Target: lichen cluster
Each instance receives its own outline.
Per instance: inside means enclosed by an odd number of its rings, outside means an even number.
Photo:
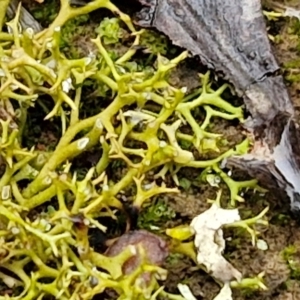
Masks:
[[[200,76],[201,90],[193,97],[188,97],[184,88],[176,88],[168,82],[169,73],[189,55],[186,51],[170,60],[156,52],[156,68],[148,68],[146,72],[138,68],[132,68],[144,30],[137,31],[130,19],[108,0],[95,0],[83,7],[77,8],[69,7],[69,0],[61,0],[60,11],[50,26],[40,33],[35,33],[29,28],[23,30],[19,25],[19,9],[15,18],[6,24],[0,34],[0,99],[1,129],[0,152],[1,156],[0,201],[0,278],[9,291],[2,299],[72,299],[91,299],[97,294],[103,293],[107,288],[112,289],[119,295],[119,299],[156,299],[159,294],[167,296],[155,278],[163,279],[166,275],[164,270],[145,261],[131,274],[125,276],[122,272],[122,264],[135,253],[130,247],[114,258],[108,257],[95,251],[90,245],[88,232],[91,227],[105,232],[109,229],[100,222],[102,217],[117,219],[117,212],[124,211],[124,204],[120,197],[126,188],[133,186],[134,194],[130,204],[138,210],[154,196],[164,193],[179,193],[177,172],[183,167],[214,170],[227,184],[231,191],[231,206],[242,200],[238,192],[245,187],[256,187],[256,181],[235,182],[218,167],[219,162],[228,156],[242,154],[248,151],[249,143],[247,139],[211,160],[200,160],[195,157],[195,153],[201,154],[205,149],[217,152],[222,136],[207,130],[212,118],[234,119],[243,120],[243,108],[233,106],[222,98],[226,83],[216,90],[211,87],[209,72]],[[116,43],[121,35],[105,35],[104,25],[98,27],[98,36],[90,39],[94,49],[87,56],[76,59],[67,58],[61,50],[62,40],[62,28],[68,21],[100,8],[110,10],[125,24],[133,44],[121,55],[112,56],[102,41]],[[60,139],[53,151],[24,148],[24,130],[28,130],[28,110],[47,97],[53,101],[52,109],[44,116],[46,120],[60,120]],[[83,89],[88,81],[106,92],[108,104],[99,107],[94,115],[82,118],[80,112],[87,102],[83,95]],[[100,160],[80,178],[72,166],[72,160],[94,147],[101,153]],[[124,166],[122,179],[115,181],[106,173],[108,168],[120,160]],[[142,285],[138,279],[145,270],[154,275],[150,285]],[[194,116],[194,111],[200,108],[207,114],[201,124]],[[184,149],[180,146],[185,141],[192,145],[193,151]],[[173,186],[167,186],[164,180],[167,176],[173,179]],[[119,29],[117,22],[106,22],[109,26]],[[168,295],[169,299],[183,299],[179,296]],[[188,131],[181,131],[182,126],[189,127]],[[162,183],[155,181],[162,178]]]

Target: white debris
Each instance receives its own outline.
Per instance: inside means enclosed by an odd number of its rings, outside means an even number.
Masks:
[[[187,87],[182,87],[181,90],[181,92],[185,94],[187,91]]]
[[[186,300],[197,300],[192,293],[187,285],[183,284],[178,284],[177,287],[179,291],[184,298]]]
[[[300,10],[296,10],[296,9],[289,7],[288,6],[283,14],[283,16],[290,17],[295,17],[299,19],[300,21]]]
[[[232,300],[232,292],[230,286],[229,282],[228,284],[227,282],[223,287],[220,292],[213,300]]]
[[[229,263],[222,255],[225,248],[225,241],[223,237],[223,233],[222,226],[238,221],[241,219],[237,209],[221,209],[215,202],[208,210],[193,219],[190,225],[195,233],[195,240],[194,242],[197,249],[197,259],[198,263],[204,265],[209,273],[218,280],[224,283],[228,283],[235,279],[239,282],[242,278],[242,274]]]
[[[62,82],[62,88],[65,93],[67,93],[71,90],[69,89],[74,89],[73,85],[72,87],[72,82],[71,78],[69,78],[65,80]]]
[[[16,279],[10,276],[2,274],[4,275],[0,276],[3,278],[1,278],[6,285],[10,288],[12,288],[16,286],[20,286],[20,282]]]

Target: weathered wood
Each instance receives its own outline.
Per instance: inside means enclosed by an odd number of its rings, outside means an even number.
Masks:
[[[194,55],[199,56],[203,64],[223,75],[225,79],[233,84],[239,96],[243,97],[246,107],[251,115],[245,124],[245,126],[256,141],[250,154],[238,157],[232,157],[227,160],[227,166],[233,166],[246,171],[250,175],[259,179],[263,185],[285,192],[291,198],[291,207],[294,212],[300,210],[300,175],[299,171],[300,161],[300,150],[298,126],[294,121],[294,109],[282,77],[279,73],[280,69],[272,51],[268,37],[260,0],[139,0],[145,6],[137,16],[137,23],[144,27],[153,27],[167,35],[173,43],[188,50]]]
[[[22,6],[21,8],[20,17],[20,23],[23,29],[31,28],[36,33],[42,31],[43,29],[39,22],[37,22],[31,14]],[[19,4],[21,2],[18,0],[11,0],[7,9],[7,15],[9,18],[10,19],[14,18],[15,15]]]

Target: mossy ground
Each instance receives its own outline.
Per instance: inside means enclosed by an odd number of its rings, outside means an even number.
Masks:
[[[227,241],[226,256],[230,262],[246,276],[254,276],[262,271],[266,272],[266,284],[269,289],[263,293],[236,289],[234,299],[272,299],[276,300],[291,299],[300,299],[300,242],[300,231],[299,226],[290,214],[288,204],[270,193],[263,196],[251,191],[244,195],[246,202],[239,206],[246,217],[258,214],[266,206],[271,206],[268,215],[270,226],[260,237],[267,242],[269,249],[265,251],[252,247],[250,237],[243,232],[226,231],[226,235],[232,237]],[[162,232],[167,228],[183,224],[189,224],[192,218],[210,207],[206,200],[215,198],[216,189],[201,181],[199,171],[191,168],[183,168],[178,172],[181,194],[160,196],[152,199],[140,212],[133,228],[142,228]],[[274,44],[277,56],[286,74],[286,81],[296,107],[300,108],[300,21],[283,19],[271,24],[278,35],[278,41]],[[188,284],[197,299],[210,299],[217,294],[219,287],[208,274],[196,268],[191,260],[181,255],[172,254],[166,263],[169,273],[165,286],[167,291],[174,292],[179,281]],[[70,57],[76,58],[93,51],[94,45],[88,41],[98,27],[101,20],[112,15],[102,11],[76,19],[68,24],[62,29],[63,37],[62,50]],[[26,136],[26,146],[38,145],[39,150],[53,150],[58,140],[60,126],[55,126],[56,119],[47,122],[42,121],[43,115],[37,107],[47,111],[47,98],[39,106],[39,102],[29,112]],[[206,69],[195,58],[190,58],[186,63],[179,66],[170,76],[170,82],[178,86],[186,86],[189,92],[193,93],[199,86],[198,73]],[[85,98],[84,105],[80,113],[86,117],[94,114],[99,111],[110,101],[106,90],[100,90],[91,82],[90,86],[86,84],[83,94]],[[213,132],[222,133],[226,138],[222,151],[242,141],[243,136],[242,129],[236,121],[221,121],[219,119],[212,122]],[[43,4],[34,4],[30,1],[24,1],[39,21],[45,26],[53,20],[58,5],[57,1],[47,1]],[[91,244],[101,252],[105,248],[103,241],[118,236],[124,231],[125,219],[121,216],[113,225],[110,217],[106,219],[111,228],[106,236],[98,235],[91,231]],[[148,46],[152,45],[152,51],[157,51],[171,57],[180,50],[173,47],[169,41],[160,34],[156,33],[143,42]],[[79,175],[83,174],[96,163],[101,155],[94,148],[74,160],[73,165]],[[106,42],[111,54],[127,51],[128,37],[124,31],[119,44]],[[122,179],[124,163],[116,163],[106,172],[112,180]],[[153,61],[141,53],[137,60],[138,64],[129,66],[135,68],[151,68]],[[135,187],[129,186],[120,197],[130,202]],[[131,14],[136,8],[123,3],[119,7]],[[244,181],[243,174],[234,173],[233,178]],[[204,153],[203,158],[215,157],[216,153]],[[228,197],[227,187],[222,185],[224,198]],[[101,299],[112,299],[112,294],[101,295]],[[241,104],[243,100],[235,98],[235,104]],[[203,122],[203,117],[199,111],[198,120]],[[167,182],[172,180],[167,177]]]

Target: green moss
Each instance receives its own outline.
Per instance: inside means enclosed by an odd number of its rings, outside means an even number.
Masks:
[[[120,20],[117,18],[104,18],[104,19],[100,24],[95,30],[96,33],[100,35],[100,36],[103,40],[103,43],[106,45],[114,44],[118,43],[120,39],[124,36],[124,31],[120,26]]]
[[[291,216],[287,214],[286,214],[278,213],[280,214],[276,214],[272,219],[272,223],[280,226],[285,226],[291,223]]]
[[[186,178],[182,177],[184,178],[180,178],[179,181],[179,185],[186,191],[188,191],[190,188],[192,183],[191,182],[191,181]]]
[[[192,146],[193,146],[192,142],[191,142],[184,140],[180,140],[180,141],[179,143],[182,148],[182,149],[187,150],[191,150]]]
[[[179,253],[171,253],[168,257],[166,263],[170,266],[174,266],[181,262],[183,260],[184,256],[183,254]]]
[[[292,82],[292,83],[295,82],[300,82],[300,74],[290,74],[285,77],[287,81]]]
[[[147,48],[150,52],[155,54],[159,53],[162,55],[166,55],[167,53],[170,49],[167,38],[164,36],[152,30],[145,30],[141,36],[141,45]]]
[[[296,35],[300,36],[300,20],[294,19],[293,19],[291,27],[293,34],[298,34]]]
[[[93,48],[91,41],[90,43],[90,38],[93,38],[92,32],[94,32],[90,24],[89,26],[89,15],[82,15],[70,20],[62,27],[60,43],[61,50],[65,53],[68,58],[76,59],[88,55]]]
[[[59,6],[57,1],[55,0],[46,0],[48,1],[44,1],[43,5],[39,5],[34,8],[31,12],[35,19],[41,23],[45,26],[49,25],[56,17],[58,13]]]
[[[166,222],[171,220],[176,217],[176,212],[168,206],[166,202],[160,199],[157,200],[157,201],[153,203],[149,206],[144,208],[139,215],[138,222],[138,224],[139,228],[150,229],[153,227],[151,226],[159,227],[163,226]]]
[[[291,22],[290,31],[291,34],[296,35],[296,38],[298,35],[299,40],[296,47],[296,51],[300,54],[300,20],[294,18]]]
[[[287,246],[284,250],[282,254],[284,259],[285,259],[288,264],[289,268],[290,268],[291,272],[290,278],[293,279],[300,280],[300,252],[297,246],[293,245]]]
[[[284,63],[284,67],[287,68],[300,68],[300,59],[294,59],[296,60],[292,60],[288,62]]]

